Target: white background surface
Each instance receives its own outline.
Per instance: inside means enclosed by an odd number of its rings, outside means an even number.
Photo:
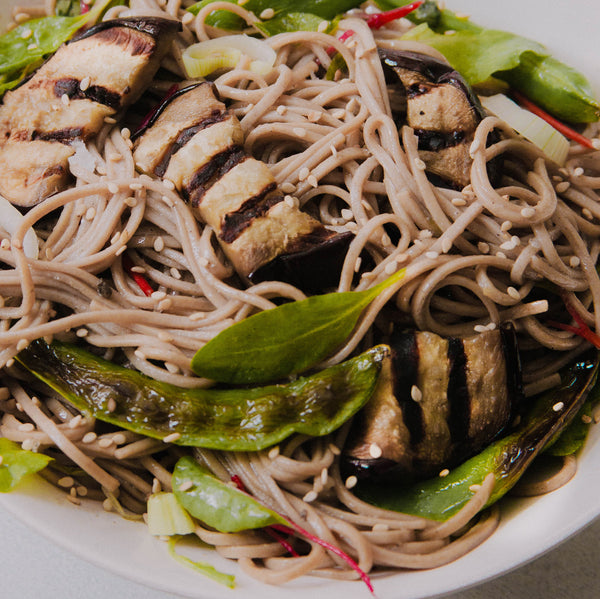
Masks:
[[[78,558],[33,532],[6,512],[0,509],[0,598],[5,599],[141,599],[174,599],[177,595],[156,591],[113,575]],[[588,528],[537,560],[501,577],[473,588],[445,596],[451,599],[598,599],[600,592],[600,520],[596,520]],[[244,599],[243,594],[225,590],[224,597]],[[203,585],[200,576],[197,584]],[[365,599],[370,595],[365,591]]]

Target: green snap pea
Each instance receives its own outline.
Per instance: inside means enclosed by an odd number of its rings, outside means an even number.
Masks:
[[[388,351],[387,346],[378,346],[356,357],[312,375],[300,378],[288,384],[253,388],[217,389],[185,389],[154,380],[136,371],[113,364],[77,347],[56,342],[49,345],[38,339],[16,357],[19,362],[80,410],[101,420],[150,437],[169,440],[180,445],[205,447],[215,449],[248,451],[259,450],[277,443],[295,432],[312,436],[323,436],[335,430],[353,415],[368,401],[377,382],[382,362]]]

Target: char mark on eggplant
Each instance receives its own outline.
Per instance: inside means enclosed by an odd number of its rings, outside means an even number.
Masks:
[[[152,80],[180,25],[175,20],[156,18],[109,19],[60,47],[23,85],[5,94],[0,110],[0,193],[16,205],[28,207],[65,188],[70,182],[68,159],[76,152],[70,144],[77,139],[85,141],[97,134],[104,125],[105,118],[117,115],[137,99]]]
[[[470,150],[476,128],[486,114],[475,95],[459,73],[447,64],[429,56],[415,52],[380,49],[379,54],[390,91],[396,120],[399,126],[406,124],[411,127],[418,138],[419,155],[425,163],[427,172],[447,185],[461,189],[470,182],[470,170],[472,162]]]
[[[218,97],[214,85],[207,81],[180,90],[165,101],[146,128],[135,137],[134,158],[139,169],[147,173],[170,180],[189,204],[197,218],[212,227],[223,250],[240,276],[248,282],[274,279],[289,282],[309,292],[318,292],[336,283],[347,247],[353,236],[349,234],[337,234],[327,229],[314,218],[287,203],[267,165],[247,154],[243,148],[244,138],[240,122]]]
[[[453,467],[479,451],[508,426],[520,409],[523,395],[520,373],[520,361],[514,328],[508,323],[497,330],[485,332],[470,338],[444,338],[429,332],[403,331],[393,334],[390,343],[392,352],[376,390],[368,404],[355,418],[343,452],[342,466],[345,475],[353,474],[364,480],[409,482],[416,479],[434,476],[444,468]],[[381,450],[379,458],[370,451],[374,444]]]

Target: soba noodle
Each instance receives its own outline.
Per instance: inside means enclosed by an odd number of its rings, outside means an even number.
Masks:
[[[266,40],[278,53],[274,69],[269,75],[256,74],[243,63],[215,78],[216,89],[242,123],[246,151],[269,165],[287,201],[313,214],[330,229],[355,233],[337,286],[339,291],[368,289],[404,266],[406,278],[374,300],[351,337],[326,364],[335,364],[369,343],[372,329],[386,302],[409,314],[417,328],[448,336],[466,336],[513,321],[524,352],[538,358],[526,360],[524,378],[530,396],[556,383],[556,371],[588,347],[580,337],[548,326],[548,316],[563,305],[535,294],[537,283],[548,280],[563,290],[589,325],[600,331],[600,280],[595,268],[600,246],[600,158],[597,152],[584,153],[574,148],[565,167],[559,168],[497,118],[489,116],[480,123],[472,147],[471,183],[461,191],[434,186],[426,175],[413,130],[405,126],[398,134],[391,111],[376,44],[404,47],[396,38],[405,24],[395,24],[374,34],[361,19],[349,17],[340,22],[339,29],[355,31],[348,43],[321,32],[282,33]],[[288,284],[272,281],[246,288],[235,283],[234,271],[218,249],[213,231],[196,220],[171,184],[136,172],[129,131],[121,123],[107,122],[99,136],[87,145],[80,143],[70,165],[77,183],[31,209],[12,237],[0,230],[0,297],[0,359],[6,391],[0,395],[0,436],[55,456],[58,465],[77,464],[86,474],[64,478],[50,467],[42,474],[67,492],[73,504],[85,497],[105,501],[105,508],[141,514],[152,490],[170,488],[170,470],[182,450],[131,432],[106,430],[22,376],[12,358],[31,341],[41,337],[80,340],[103,350],[108,360],[122,351],[133,367],[153,378],[183,387],[205,387],[212,382],[193,376],[189,361],[196,350],[228,326],[283,299],[302,300],[303,292]],[[246,453],[194,450],[194,455],[224,481],[236,475],[257,499],[353,556],[365,572],[378,568],[431,568],[449,562],[481,543],[498,526],[498,509],[481,511],[493,489],[493,475],[488,476],[462,511],[443,524],[384,510],[362,502],[351,493],[352,481],[340,477],[338,458],[347,428],[328,438],[310,439],[296,436],[270,450]],[[347,580],[358,576],[339,559],[314,543],[299,556],[290,556],[282,545],[260,532],[223,534],[198,526],[196,534],[251,575],[269,583],[282,583],[307,573]],[[220,35],[203,21],[217,7],[237,13],[251,28],[256,16],[229,2],[211,4],[191,20],[181,1],[130,0],[127,6],[111,7],[105,18],[166,14],[183,20],[183,33],[163,66],[171,71],[171,80],[155,81],[152,90],[159,98],[170,85],[184,77],[180,54],[186,44]],[[319,69],[330,66],[329,46],[342,54],[349,71],[329,81],[318,76]],[[123,252],[157,291],[147,298],[123,268]],[[27,258],[21,248],[26,231],[32,226],[41,243],[39,259]],[[505,169],[501,187],[493,188],[485,165],[502,155]],[[396,227],[400,238],[392,243],[385,225]],[[37,16],[43,10],[23,8],[15,11]],[[46,0],[44,13],[53,14],[54,1]],[[375,267],[364,270],[366,251]],[[492,141],[491,130],[501,131],[500,141]]]

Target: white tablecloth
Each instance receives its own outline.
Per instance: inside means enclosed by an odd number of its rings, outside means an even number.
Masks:
[[[7,599],[173,599],[177,596],[155,591],[102,570],[61,549],[27,527],[0,508],[0,598]],[[470,589],[446,596],[451,599],[600,599],[600,519],[552,551],[532,562],[499,578]]]

